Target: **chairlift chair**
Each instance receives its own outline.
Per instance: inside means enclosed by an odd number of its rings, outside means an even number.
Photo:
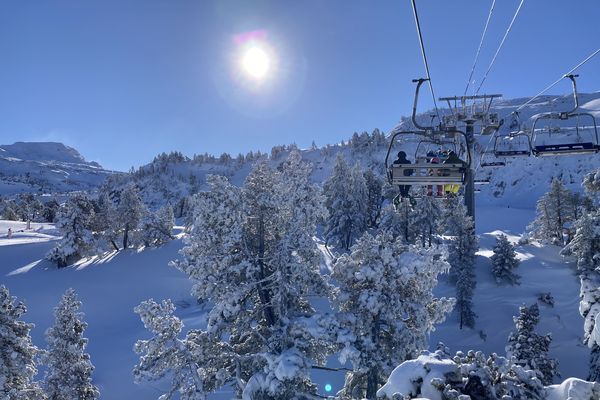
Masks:
[[[574,103],[574,108],[569,111],[544,113],[537,116],[534,120],[531,133],[532,153],[536,156],[581,155],[586,154],[594,154],[600,152],[600,144],[598,140],[598,129],[595,116],[591,113],[578,111],[579,107],[578,93],[575,79],[578,75],[565,75],[565,77],[571,80],[573,91]],[[575,126],[565,129],[553,130],[549,129],[536,129],[536,126],[540,120],[568,121],[575,120]],[[577,141],[565,140],[564,131],[574,131]],[[592,124],[587,127],[582,128],[579,123],[580,118],[585,118]],[[561,139],[556,143],[550,143],[553,135]],[[585,133],[585,137],[581,136]]]
[[[396,137],[401,134],[410,134],[423,135],[423,132],[413,131],[408,132],[398,132],[394,134],[390,142],[385,162],[388,173],[388,180],[391,185],[425,186],[463,185],[465,181],[465,173],[466,169],[470,164],[470,157],[463,163],[432,163],[429,157],[425,155],[427,150],[432,145],[436,145],[441,148],[445,147],[453,151],[457,149],[455,143],[450,147],[450,142],[434,137],[423,136],[417,147],[415,154],[414,163],[406,164],[389,164],[390,158]]]
[[[495,167],[501,167],[506,165],[506,162],[502,159],[498,159],[495,154],[493,150],[491,151],[485,151],[481,153],[480,161],[479,165],[482,167],[486,168]]]
[[[416,112],[419,88],[428,79],[417,79],[412,82],[417,82],[412,113],[412,120],[415,130],[394,132],[391,137],[384,163],[387,173],[388,181],[391,185],[416,187],[414,186],[426,186],[463,185],[466,179],[465,172],[471,165],[471,156],[466,145],[461,147],[467,149],[466,161],[458,163],[436,164],[420,157],[418,153],[424,143],[438,143],[438,145],[449,145],[458,141],[461,137],[465,144],[467,140],[464,132],[450,128],[444,128],[441,123],[439,127],[423,126],[416,120]],[[395,164],[391,163],[390,156],[396,140],[401,135],[413,135],[421,138],[415,156],[414,163],[403,163]],[[454,142],[449,142],[448,137],[454,137]]]
[[[515,157],[530,156],[532,151],[529,135],[522,131],[514,132],[508,135],[500,136],[496,136],[494,143],[494,149],[493,151],[496,158],[509,157]]]

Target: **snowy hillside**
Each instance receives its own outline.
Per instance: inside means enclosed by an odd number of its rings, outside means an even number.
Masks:
[[[503,157],[506,167],[481,167],[481,162],[494,150],[495,136],[477,136],[476,153],[473,157],[473,164],[476,168],[476,179],[486,179],[490,181],[490,185],[482,185],[477,195],[478,203],[490,205],[507,205],[529,208],[534,207],[536,199],[544,193],[553,177],[559,177],[570,190],[581,191],[581,182],[584,174],[600,164],[600,154],[563,157]],[[234,184],[241,185],[256,160],[268,156],[272,166],[279,165],[295,145],[274,147],[269,155],[253,152],[235,157],[225,154],[219,157],[204,155],[188,158],[179,153],[164,154],[157,156],[153,162],[138,169],[133,175],[114,178],[116,187],[132,180],[139,188],[145,201],[155,209],[165,203],[176,204],[183,198],[205,188],[204,182],[207,174],[218,174],[228,176]],[[381,176],[385,174],[383,164],[388,147],[388,140],[377,129],[371,133],[354,134],[350,140],[337,144],[301,150],[303,159],[313,163],[314,169],[312,177],[315,182],[322,182],[330,174],[337,155],[340,151],[351,164],[358,163],[365,169],[370,169]],[[520,121],[524,129],[531,129],[533,118],[540,113],[570,110],[573,105],[572,95],[557,96],[542,96],[520,110]],[[516,128],[511,128],[511,112],[528,100],[528,98],[496,101],[491,109],[505,120],[499,131],[499,135],[507,135]],[[582,110],[591,112],[600,118],[600,92],[590,94],[580,94],[580,102]],[[409,159],[413,159],[420,139],[412,137],[392,149],[392,157],[400,150],[405,150]],[[558,140],[576,140],[574,131],[564,124]],[[581,140],[591,140],[592,131],[587,120],[582,119]],[[561,123],[539,122],[536,129],[555,128]],[[430,111],[419,114],[418,119],[424,123],[429,121]],[[547,137],[540,132],[538,139],[541,143]],[[400,123],[399,128],[407,128],[411,124]],[[449,110],[441,109],[442,114],[448,114]],[[551,140],[557,140],[556,133]]]
[[[111,254],[103,259],[95,259],[61,270],[43,259],[55,239],[49,224],[34,224],[32,232],[20,232],[25,224],[4,221],[0,223],[0,233],[11,226],[16,233],[12,240],[0,237],[1,284],[7,285],[14,296],[25,302],[28,308],[25,320],[36,324],[32,332],[34,344],[44,347],[44,332],[51,325],[53,309],[66,289],[72,286],[78,292],[89,327],[85,334],[90,340],[88,350],[95,366],[94,379],[105,399],[155,399],[169,384],[137,386],[133,382],[131,371],[138,358],[132,350],[135,341],[149,336],[133,308],[142,301],[151,298],[158,300],[172,298],[177,307],[176,315],[182,319],[186,329],[205,328],[206,314],[190,295],[191,283],[184,274],[166,264],[178,258],[182,243],[179,239],[161,248],[135,252],[131,250]],[[431,351],[440,340],[453,351],[473,348],[503,355],[509,331],[514,330],[512,318],[518,311],[518,306],[534,304],[540,292],[550,292],[555,298],[554,308],[540,303],[541,319],[538,332],[554,334],[550,356],[558,358],[562,377],[586,378],[589,349],[581,344],[583,321],[578,312],[579,283],[572,265],[566,264],[558,254],[558,247],[518,246],[517,251],[522,263],[518,271],[523,276],[521,286],[498,287],[490,274],[490,256],[495,237],[501,233],[508,235],[511,241],[516,242],[533,216],[533,210],[497,207],[482,207],[477,210],[479,215],[478,232],[481,242],[477,262],[477,286],[475,292],[475,311],[479,316],[475,330],[459,330],[457,316],[452,314],[434,333],[429,340]],[[343,372],[315,372],[313,378],[322,394],[326,394],[325,385],[331,384],[335,393],[344,383]],[[454,287],[442,276],[436,295],[454,295]],[[231,393],[222,392],[211,399],[230,399]],[[330,366],[338,365],[332,357]]]
[[[91,190],[99,186],[113,171],[104,170],[98,163],[86,161],[77,150],[60,143],[46,142],[32,143],[18,142],[11,145],[0,145],[0,195],[9,196],[16,194],[29,192],[36,193],[56,193],[83,190]]]
[[[167,203],[175,205],[188,196],[205,188],[204,182],[207,174],[226,175],[237,185],[242,184],[253,164],[260,158],[268,157],[275,168],[295,146],[275,146],[269,154],[253,152],[235,157],[226,154],[216,157],[206,154],[189,157],[176,153],[158,155],[152,162],[139,168],[134,174],[117,174],[103,169],[96,162],[88,162],[74,149],[59,143],[18,143],[0,146],[0,196],[26,192],[63,192],[75,190],[88,190],[99,187],[109,175],[113,186],[121,186],[131,181],[136,183],[146,203],[154,209]],[[491,184],[480,186],[476,201],[490,205],[508,205],[532,208],[537,198],[543,194],[552,178],[559,177],[570,190],[580,191],[582,176],[600,163],[600,156],[540,157],[508,157],[500,159],[506,163],[506,167],[482,167],[481,162],[492,157],[488,153],[494,150],[495,136],[479,136],[473,163],[476,167],[476,180],[488,179]],[[383,177],[384,173],[383,163],[387,150],[387,139],[376,129],[372,134],[356,134],[346,142],[301,150],[303,158],[315,166],[312,177],[315,182],[322,182],[330,173],[337,155],[340,151],[351,164],[357,163]],[[561,96],[542,96],[520,110],[520,122],[525,129],[530,129],[535,116],[544,112],[557,112],[571,109],[573,105],[572,95],[568,94]],[[511,112],[529,99],[526,98],[495,101],[492,108],[505,121],[498,132],[505,136],[516,128],[511,126]],[[600,92],[580,95],[581,110],[590,112],[600,119]],[[413,159],[420,139],[412,138],[392,149],[392,157],[398,150],[405,150],[409,159]],[[581,140],[590,140],[591,131],[588,120],[582,119]],[[536,129],[555,128],[561,125],[561,121],[549,123],[539,122]],[[559,140],[573,139],[574,132],[562,124],[564,137]],[[419,115],[418,119],[424,123],[429,121],[430,110]],[[401,123],[398,128],[407,127],[411,124]],[[449,114],[449,110],[441,109],[441,114]],[[540,133],[540,141],[546,137]]]

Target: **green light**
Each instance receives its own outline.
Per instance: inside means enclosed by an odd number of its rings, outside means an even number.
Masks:
[[[331,392],[332,390],[332,385],[330,384],[326,384],[325,387],[325,391],[327,392]]]

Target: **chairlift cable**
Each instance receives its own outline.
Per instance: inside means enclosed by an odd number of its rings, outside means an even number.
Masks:
[[[471,83],[471,80],[473,76],[478,60],[486,34],[493,12],[495,6],[496,0],[492,0],[492,4],[485,25],[481,38],[478,49],[477,49],[473,65],[469,76],[465,90],[463,95],[466,96],[469,87]]]
[[[524,107],[529,104],[534,100],[545,93],[556,85],[564,79],[568,75],[569,75],[582,66],[599,53],[600,53],[600,48],[599,48],[582,61],[551,84],[549,85],[540,92],[517,108],[515,111],[519,111]]]
[[[521,0],[513,17],[493,57],[476,91],[475,90],[475,95],[478,94],[487,77],[495,62],[499,53],[505,42],[508,35],[511,30],[514,23],[519,13],[524,2],[524,0]]]
[[[436,97],[434,91],[430,74],[429,67],[424,46],[420,24],[417,11],[416,4],[415,0],[412,0],[412,5],[415,22],[420,44],[423,59],[426,72],[426,77],[428,81],[430,90],[432,96],[435,109],[438,121],[441,121],[437,104]]]

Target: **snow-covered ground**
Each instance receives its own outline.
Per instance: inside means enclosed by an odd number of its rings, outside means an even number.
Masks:
[[[183,242],[178,239],[161,248],[142,251],[124,251],[69,268],[58,270],[42,258],[52,246],[53,232],[49,224],[33,224],[33,232],[19,232],[10,239],[0,237],[0,283],[7,285],[13,295],[26,302],[28,309],[25,319],[37,325],[32,332],[34,344],[45,347],[44,332],[52,323],[52,311],[67,287],[75,288],[81,300],[89,327],[85,335],[90,339],[88,350],[95,366],[94,379],[105,399],[156,399],[160,393],[157,387],[134,385],[131,372],[138,356],[132,350],[135,340],[149,336],[133,309],[142,300],[172,298],[178,307],[177,314],[189,328],[204,327],[204,311],[189,294],[191,285],[186,276],[166,264],[177,257]],[[583,323],[578,311],[579,283],[572,266],[559,256],[557,247],[518,246],[517,250],[522,263],[518,271],[522,276],[522,285],[514,287],[497,286],[491,276],[489,257],[497,235],[505,232],[514,243],[533,217],[534,210],[486,206],[477,209],[477,225],[481,248],[477,262],[478,280],[475,295],[475,310],[479,316],[475,330],[459,330],[456,315],[451,315],[430,338],[431,349],[441,340],[453,351],[476,349],[503,354],[509,332],[513,329],[512,316],[516,314],[520,305],[534,303],[540,292],[551,292],[557,302],[553,308],[540,304],[541,320],[537,330],[541,333],[551,332],[553,336],[551,355],[559,359],[562,376],[585,378],[589,351],[581,343]],[[331,383],[335,392],[343,383],[343,373],[317,372],[314,377],[324,395],[324,384]],[[454,287],[443,279],[437,289],[438,295],[453,295]],[[21,227],[19,223],[0,221],[0,236],[11,226],[15,231]],[[225,392],[220,394],[219,399],[230,398]],[[34,232],[43,226],[42,232]]]

